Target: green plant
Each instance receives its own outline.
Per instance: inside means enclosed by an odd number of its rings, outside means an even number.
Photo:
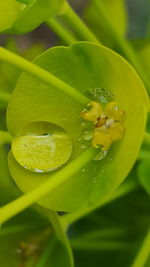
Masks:
[[[0,140],[0,201],[1,205],[0,212],[0,261],[3,266],[26,266],[44,267],[48,266],[65,267],[75,266],[71,247],[74,252],[77,266],[97,266],[97,262],[103,266],[125,266],[140,267],[149,266],[150,242],[149,228],[150,222],[149,195],[150,191],[149,174],[149,148],[150,144],[149,123],[149,98],[148,94],[150,86],[148,71],[149,65],[149,41],[126,40],[125,35],[128,21],[125,1],[97,0],[92,0],[84,10],[84,18],[87,24],[77,15],[65,0],[28,0],[8,0],[0,4],[0,33],[23,34],[32,31],[44,22],[55,31],[67,46],[57,46],[45,50],[42,44],[35,44],[26,51],[20,53],[15,41],[11,40],[4,47],[0,46],[0,111],[1,115]],[[8,246],[11,253],[7,260]],[[119,14],[118,21],[115,17]],[[85,254],[88,260],[86,263]]]

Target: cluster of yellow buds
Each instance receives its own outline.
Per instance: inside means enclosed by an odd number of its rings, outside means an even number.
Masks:
[[[107,151],[113,142],[118,140],[121,139],[125,131],[123,124],[125,113],[124,111],[119,108],[116,102],[110,102],[103,108],[101,104],[97,102],[93,101],[91,101],[88,105],[90,108],[90,110],[83,110],[81,113],[81,117],[86,120],[93,122],[94,122],[94,128],[92,144],[95,147],[99,147],[99,146],[103,149],[101,150]]]

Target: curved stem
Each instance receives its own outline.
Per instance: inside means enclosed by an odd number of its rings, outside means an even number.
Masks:
[[[10,144],[12,141],[12,136],[8,133],[10,132],[5,131],[1,131],[0,129],[0,145],[6,144]]]
[[[10,99],[10,94],[9,93],[4,91],[0,91],[0,105],[2,105],[2,107],[6,108],[8,103]]]
[[[31,231],[29,230],[34,230],[35,228],[38,229],[42,228],[42,227],[46,225],[42,224],[37,224],[33,223],[31,224],[21,224],[12,226],[2,227],[0,231],[0,237],[6,235],[15,234],[20,232]]]
[[[97,38],[93,33],[80,18],[74,11],[68,3],[66,1],[66,11],[64,15],[64,17],[69,23],[82,39],[85,40],[90,41],[96,43],[100,43],[100,42]]]
[[[90,148],[90,149],[81,154],[80,156],[65,167],[63,168],[55,174],[49,179],[41,185],[32,190],[24,195],[8,204],[3,206],[0,210],[0,223],[4,223],[5,222],[9,219],[25,209],[37,201],[48,193],[49,193],[54,190],[57,186],[59,186],[77,172],[86,164],[92,159],[97,152],[94,148]]]
[[[91,212],[105,205],[106,205],[112,201],[113,201],[131,192],[136,189],[139,185],[137,181],[134,179],[135,180],[130,180],[122,185],[114,192],[112,194],[96,203],[96,205],[95,206],[87,207],[82,208],[74,212],[70,213],[69,213],[65,215],[60,218],[61,219],[64,226],[66,225],[66,227],[71,224],[77,221],[85,216],[86,216]]]
[[[120,227],[109,227],[105,228],[102,228],[91,231],[85,233],[80,235],[80,237],[78,237],[78,241],[79,239],[81,240],[85,239],[92,240],[96,240],[94,241],[101,239],[101,240],[105,238],[119,238],[126,235],[128,232],[126,228]]]
[[[72,247],[76,250],[82,250],[99,251],[115,251],[130,250],[131,248],[131,243],[124,242],[118,241],[89,241],[89,242],[82,240],[72,240],[71,243]]]
[[[150,254],[150,228],[146,236],[140,249],[132,265],[130,266],[133,267],[144,267]]]
[[[108,14],[107,13],[103,4],[102,1],[97,0],[93,0],[93,2],[95,6],[99,13],[101,20],[103,20],[109,31],[117,42],[123,54],[130,62],[135,68],[139,74],[141,78],[147,87],[147,88],[150,92],[150,81],[145,73],[142,68],[140,64],[134,51],[127,41],[122,37],[121,37],[112,24]]]
[[[33,63],[23,58],[22,57],[11,52],[2,47],[0,47],[0,60],[7,62],[35,76],[45,82],[56,88],[76,101],[77,101],[84,106],[88,104],[86,103],[89,103],[89,99],[78,91],[60,79],[55,76],[51,73],[45,70]]]
[[[36,265],[35,263],[35,267],[41,267],[46,266],[46,264],[50,256],[53,252],[54,248],[56,244],[56,240],[54,238],[52,239],[51,239],[46,247],[37,263]]]
[[[56,18],[51,18],[53,19],[49,19],[46,23],[61,39],[65,42],[65,44],[69,45],[77,41],[74,35],[61,24]]]

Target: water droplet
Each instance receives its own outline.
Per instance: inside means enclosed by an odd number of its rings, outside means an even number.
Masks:
[[[72,151],[72,141],[70,137],[64,129],[60,127],[55,124],[47,122],[33,122],[21,130],[19,134],[13,139],[12,144],[12,152],[17,162],[26,169],[34,172],[39,173],[47,172],[55,170],[62,166],[70,158]]]
[[[85,130],[82,135],[82,139],[86,141],[88,141],[92,139],[93,137],[93,131],[91,130]]]
[[[80,171],[83,173],[85,173],[85,168],[84,168]]]
[[[103,88],[94,88],[87,90],[86,94],[91,100],[98,101],[105,104],[114,100],[114,95],[109,89]]]
[[[86,148],[86,145],[85,144],[81,144],[80,146],[80,150],[81,148],[82,150]]]
[[[101,149],[95,156],[93,159],[95,161],[99,161],[105,158],[107,154],[107,151],[105,151]]]

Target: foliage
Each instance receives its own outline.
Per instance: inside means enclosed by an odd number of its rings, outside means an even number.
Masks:
[[[2,266],[45,267],[49,266],[64,267],[82,266],[145,267],[150,266],[150,208],[149,204],[150,186],[149,176],[150,172],[149,148],[150,144],[150,128],[149,103],[150,81],[149,74],[150,66],[149,59],[150,49],[148,12],[150,5],[148,1],[142,6],[140,1],[110,0],[89,0],[83,9],[83,15],[79,16],[65,0],[6,0],[0,2],[0,29],[1,35],[6,41],[0,48],[0,203],[0,262]],[[40,30],[36,28],[43,23],[48,26],[39,26],[50,34],[49,27],[58,35],[58,46],[49,47],[43,40],[34,42],[34,34]],[[24,33],[32,42],[22,47],[19,40],[24,40]],[[138,21],[140,32],[136,27],[136,15],[145,19]],[[94,144],[94,137],[97,133],[98,142]],[[133,4],[135,9],[135,18],[132,14]]]

